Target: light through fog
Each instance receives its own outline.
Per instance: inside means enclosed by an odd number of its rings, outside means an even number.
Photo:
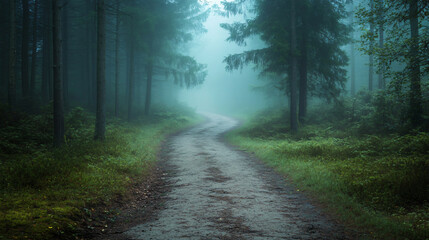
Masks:
[[[258,39],[254,39],[249,42],[247,46],[239,46],[235,43],[226,41],[228,37],[229,33],[219,26],[222,23],[231,23],[244,20],[238,17],[227,18],[212,12],[205,23],[206,33],[196,37],[188,46],[191,46],[188,54],[196,59],[200,63],[207,64],[208,74],[204,84],[195,88],[182,90],[178,101],[185,103],[199,111],[206,111],[229,114],[239,112],[256,110],[267,106],[267,95],[259,91],[252,89],[265,83],[258,78],[259,72],[251,66],[244,67],[242,71],[227,72],[225,69],[226,64],[223,62],[224,58],[230,54],[240,53],[247,50],[258,48],[262,45]],[[220,0],[208,1],[212,4],[219,3]]]

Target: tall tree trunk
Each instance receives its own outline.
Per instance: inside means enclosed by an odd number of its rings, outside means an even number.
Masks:
[[[379,25],[379,48],[382,49],[384,48],[384,22],[383,24],[384,18],[384,2],[381,0],[377,3],[379,4],[378,9],[378,17],[380,22]],[[381,89],[385,89],[384,70],[384,68],[382,68],[379,73],[378,76],[378,88]]]
[[[43,31],[43,45],[42,49],[43,55],[42,68],[42,72],[41,97],[43,103],[48,103],[49,99],[50,90],[49,85],[52,79],[52,65],[51,52],[52,42],[51,19],[52,15],[51,10],[52,10],[52,6],[51,0],[46,0],[42,2],[46,5],[44,5],[44,16],[43,20],[44,24]]]
[[[53,26],[53,61],[54,89],[53,93],[54,97],[54,146],[57,147],[61,146],[64,142],[64,113],[63,90],[63,86],[61,70],[61,31],[60,4],[60,0],[52,0]]]
[[[30,87],[30,95],[32,100],[34,101],[35,87],[35,82],[37,66],[37,29],[38,9],[38,0],[34,0],[34,12],[33,29],[32,58],[31,68]]]
[[[135,66],[134,58],[135,44],[135,40],[133,35],[134,31],[134,25],[131,21],[131,30],[130,39],[130,44],[128,48],[128,55],[129,59],[128,62],[129,66],[128,79],[128,121],[131,121],[133,117],[133,108],[134,88],[134,64]]]
[[[422,99],[420,73],[420,63],[418,50],[419,38],[419,30],[418,7],[418,0],[410,0],[409,4],[409,8],[411,35],[410,61],[410,67],[411,73],[410,80],[411,78],[410,91],[410,106],[411,124],[416,128],[420,123],[422,112]]]
[[[303,46],[301,47],[302,51],[301,54],[304,54],[300,57],[299,68],[299,116],[299,120],[302,124],[305,120],[307,112],[307,105],[308,107],[307,98],[307,92],[308,88],[307,77],[307,48],[306,43],[302,43]]]
[[[308,88],[307,77],[307,66],[308,62],[307,55],[307,37],[308,39],[307,32],[307,23],[308,25],[307,16],[307,8],[304,3],[301,18],[302,16],[302,23],[300,47],[299,70],[299,110],[298,114],[300,123],[301,122],[302,124],[305,120],[307,112],[307,92]]]
[[[87,53],[87,67],[86,71],[87,75],[87,89],[88,95],[87,93],[88,108],[94,111],[94,107],[96,96],[95,98],[96,80],[96,74],[94,70],[96,65],[96,55],[95,51],[96,37],[96,29],[97,31],[96,25],[97,25],[96,21],[97,1],[95,0],[87,0],[87,6],[89,17],[89,21],[87,25],[86,24],[87,30],[87,41],[86,45]]]
[[[88,17],[88,21],[85,25],[86,32],[86,36],[85,51],[86,55],[85,62],[86,62],[84,70],[85,71],[86,79],[87,101],[87,105],[88,109],[92,109],[92,98],[91,90],[92,92],[91,83],[92,81],[90,72],[91,64],[91,46],[90,48],[91,40],[91,28],[90,26],[92,22],[91,19],[93,18],[91,17],[92,11],[92,7],[91,1],[86,1],[86,5]]]
[[[147,68],[146,70],[147,76],[145,102],[145,114],[146,116],[149,115],[150,111],[151,102],[152,94],[152,90],[153,70],[154,53],[153,44],[153,38],[154,37],[150,36],[149,43],[149,50]]]
[[[373,18],[371,14],[370,33],[371,35],[370,46],[369,65],[369,76],[368,87],[369,91],[372,91],[373,89],[373,77],[374,69],[373,71],[374,61],[374,57],[373,53],[374,45],[374,40],[372,40],[374,36],[374,27]],[[374,11],[374,0],[370,0],[370,5],[371,13],[372,15]]]
[[[68,86],[69,80],[68,75],[69,77],[69,70],[68,72],[69,66],[69,39],[68,41],[69,36],[68,31],[69,33],[68,21],[69,23],[68,10],[67,5],[65,5],[62,9],[62,65],[63,83],[64,105],[66,110],[68,109],[69,105],[68,93],[69,91]]]
[[[351,73],[350,71],[351,77],[350,75],[351,81],[351,94],[353,97],[356,93],[356,76],[355,67],[356,69],[355,62],[355,48],[354,41],[355,43],[354,35],[355,31],[354,30],[354,6],[353,1],[350,1],[351,6],[350,17],[351,34],[350,54],[350,61]]]
[[[146,116],[149,115],[150,111],[151,101],[152,89],[153,71],[153,61],[154,60],[150,59],[147,65],[147,71],[146,69],[147,77],[146,93],[145,106],[145,114]]]
[[[120,37],[119,33],[120,19],[120,15],[119,11],[120,7],[120,0],[116,0],[116,30],[115,49],[115,117],[118,117],[119,113],[119,43]]]
[[[298,79],[297,62],[296,50],[297,46],[296,25],[296,7],[295,0],[292,0],[291,3],[291,59],[292,63],[291,67],[290,86],[290,127],[292,133],[296,133],[298,129],[297,112],[297,83]]]
[[[29,21],[29,7],[28,0],[22,0],[23,16],[22,36],[22,40],[21,45],[22,43],[21,54],[21,67],[22,89],[22,94],[24,98],[28,97],[29,93],[29,58],[28,54],[29,48]]]
[[[12,109],[16,104],[16,78],[15,74],[16,54],[16,49],[15,45],[16,35],[16,29],[15,6],[15,0],[9,0],[10,7],[9,11],[10,13],[10,17],[9,44],[9,67],[8,72],[9,70],[8,87],[8,100],[9,108]]]
[[[105,140],[105,5],[104,0],[98,0],[97,19],[97,104],[96,115],[95,140]]]

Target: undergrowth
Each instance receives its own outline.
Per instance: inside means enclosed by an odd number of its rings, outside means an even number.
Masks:
[[[156,160],[160,144],[166,135],[194,123],[197,117],[187,110],[158,109],[152,117],[139,120],[133,123],[125,123],[118,119],[109,120],[107,125],[106,140],[103,142],[93,141],[94,117],[80,108],[75,108],[66,117],[66,145],[58,149],[51,148],[52,136],[52,116],[49,111],[36,115],[18,115],[3,117],[14,120],[9,122],[5,121],[0,131],[0,239],[76,239],[72,235],[79,231],[81,221],[89,216],[93,210],[90,206],[107,204],[112,200],[125,194],[129,186],[147,175]]]
[[[247,121],[238,129],[226,136],[230,142],[254,153],[270,165],[291,178],[300,191],[304,190],[321,202],[327,205],[329,209],[350,225],[359,228],[364,234],[361,238],[390,239],[429,239],[429,133],[425,132],[368,132],[355,122],[336,116],[332,108],[319,106],[310,111],[305,125],[301,126],[298,134],[293,135],[288,132],[287,113],[277,110],[268,110],[259,114]]]

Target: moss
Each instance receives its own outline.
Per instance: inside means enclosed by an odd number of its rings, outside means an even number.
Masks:
[[[80,121],[68,123],[76,129],[69,131],[71,137],[67,142],[66,146],[56,150],[48,148],[31,150],[30,153],[7,154],[1,159],[0,176],[3,185],[0,194],[0,239],[74,239],[73,234],[77,231],[79,221],[90,216],[91,210],[86,209],[86,206],[101,203],[107,204],[116,197],[125,193],[130,185],[146,176],[157,159],[157,154],[160,144],[168,134],[195,123],[200,120],[190,113],[177,112],[162,110],[169,113],[155,119],[147,119],[130,124],[114,120],[107,125],[107,136],[105,142],[96,142],[92,140],[93,125],[86,121],[92,117],[80,116],[87,113],[77,110],[72,112],[72,116]]]
[[[344,221],[362,229],[365,234],[364,238],[398,239],[426,239],[429,235],[429,215],[427,211],[429,206],[429,159],[427,145],[429,138],[429,134],[424,132],[402,135],[395,134],[387,135],[354,135],[351,130],[329,127],[324,123],[303,126],[298,135],[291,135],[286,132],[273,136],[270,130],[281,128],[265,123],[269,122],[275,124],[280,121],[275,119],[279,114],[272,115],[265,113],[262,122],[259,117],[251,119],[240,128],[227,135],[229,141],[245,150],[253,152],[268,164],[289,177],[300,191],[305,191],[326,205],[328,210],[337,213]],[[264,133],[265,126],[269,129]],[[253,131],[257,129],[257,136]]]

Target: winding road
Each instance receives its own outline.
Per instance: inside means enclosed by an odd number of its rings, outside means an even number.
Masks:
[[[204,114],[208,119],[205,123],[185,131],[170,138],[164,146],[167,160],[169,166],[165,175],[170,191],[164,195],[163,205],[150,220],[132,228],[123,233],[127,239],[257,239],[345,239],[344,233],[341,227],[328,219],[300,193],[287,183],[284,178],[250,155],[229,146],[222,141],[222,134],[236,126],[237,121],[223,116],[212,114]]]

